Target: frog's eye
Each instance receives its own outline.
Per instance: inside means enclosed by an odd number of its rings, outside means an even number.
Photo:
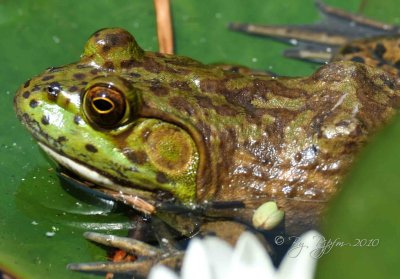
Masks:
[[[83,105],[85,114],[87,118],[101,128],[110,129],[116,127],[120,123],[124,116],[126,112],[127,108],[127,102],[125,96],[119,90],[115,88],[105,84],[106,85],[96,85],[89,88],[85,93],[83,100]]]

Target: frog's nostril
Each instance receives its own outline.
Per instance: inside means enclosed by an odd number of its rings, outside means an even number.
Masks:
[[[57,99],[58,95],[59,91],[60,93],[60,88],[55,86],[50,85],[50,86],[47,87],[47,90],[49,99],[55,101]]]

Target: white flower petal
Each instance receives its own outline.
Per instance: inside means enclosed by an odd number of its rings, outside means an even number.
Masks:
[[[208,256],[206,248],[202,241],[198,239],[192,239],[185,254],[182,266],[181,275],[181,279],[213,279],[212,274],[211,267]]]
[[[322,241],[324,240],[323,236],[316,231],[309,231],[301,236],[292,246],[288,251],[279,267],[278,272],[278,278],[283,279],[290,279],[294,278],[309,279],[313,278],[314,273],[317,260],[319,256],[318,252]]]
[[[211,266],[212,273],[215,278],[226,278],[229,271],[229,263],[233,253],[233,249],[228,243],[223,240],[216,237],[207,237],[202,241],[206,249],[206,252],[208,256],[208,260]]]
[[[230,266],[230,276],[224,278],[250,278],[254,279],[261,278],[265,279],[266,278],[270,279],[275,278],[275,269],[270,258],[261,242],[257,238],[256,236],[249,232],[244,232],[240,237],[236,245],[234,252],[232,256],[232,260]]]
[[[179,278],[173,271],[166,267],[161,265],[157,265],[151,269],[148,279],[179,279]]]

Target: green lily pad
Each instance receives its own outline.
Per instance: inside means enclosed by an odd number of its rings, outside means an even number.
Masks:
[[[341,192],[333,202],[329,211],[324,228],[326,240],[322,257],[318,265],[318,278],[350,278],[354,279],[363,278],[399,278],[400,268],[398,264],[400,247],[399,243],[400,233],[400,223],[397,215],[400,210],[400,173],[398,169],[400,165],[400,150],[398,142],[400,135],[400,116],[393,123],[384,129],[364,151],[352,172],[344,184]]]
[[[84,44],[89,35],[100,28],[118,26],[130,31],[145,50],[157,50],[154,14],[152,1],[62,0],[13,1],[0,1],[0,33],[2,37],[0,48],[1,65],[0,70],[0,159],[0,268],[21,278],[94,278],[99,276],[72,272],[65,269],[66,264],[71,262],[104,260],[106,256],[103,249],[84,240],[81,235],[85,230],[98,230],[124,235],[129,224],[123,213],[114,213],[76,199],[65,192],[61,186],[52,166],[39,151],[35,143],[16,119],[12,106],[13,95],[18,86],[31,77],[48,67],[66,64],[78,59]],[[299,23],[312,23],[319,17],[311,1],[288,0],[284,1],[269,1],[249,0],[245,2],[238,0],[203,1],[173,0],[173,11],[177,53],[195,58],[206,63],[219,62],[241,64],[254,68],[274,71],[286,75],[299,75],[310,74],[318,66],[281,57],[285,45],[258,37],[251,37],[229,31],[226,27],[232,21],[276,24]],[[378,19],[395,22],[397,2],[393,0],[385,1],[369,0],[365,6],[365,13]],[[326,1],[355,12],[361,1]]]

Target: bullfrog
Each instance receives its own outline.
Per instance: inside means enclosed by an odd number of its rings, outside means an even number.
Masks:
[[[145,215],[155,216],[187,237],[202,233],[214,233],[234,242],[240,231],[255,227],[253,217],[256,210],[271,200],[286,214],[276,229],[295,236],[317,226],[329,200],[338,192],[340,183],[354,161],[359,151],[376,131],[391,120],[400,105],[400,97],[397,56],[389,47],[398,47],[400,41],[396,38],[380,38],[356,41],[344,46],[333,60],[308,77],[281,77],[233,65],[207,65],[190,58],[144,51],[128,31],[118,28],[108,28],[97,31],[89,38],[79,61],[60,67],[53,67],[30,79],[21,86],[15,95],[14,106],[17,116],[47,154],[85,186],[127,204]],[[156,262],[178,264],[181,254],[173,254],[137,268],[144,274]],[[162,254],[159,250],[134,241],[134,249],[149,257]],[[377,66],[384,55],[387,62],[384,67]],[[385,49],[380,56],[376,57],[376,49]],[[108,235],[102,241],[111,241]]]

